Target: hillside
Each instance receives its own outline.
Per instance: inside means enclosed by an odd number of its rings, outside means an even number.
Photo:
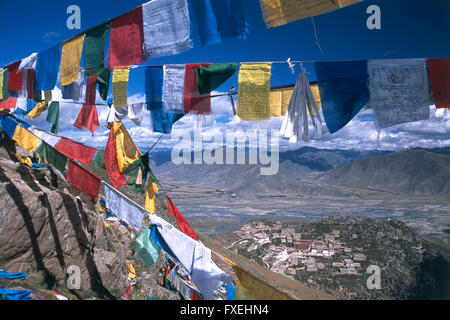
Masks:
[[[318,174],[313,181],[329,183],[345,186],[370,189],[375,189],[403,194],[408,194],[438,196],[450,197],[450,155],[427,151],[427,150],[415,149],[387,155],[369,157],[361,159],[357,159],[352,162],[332,169],[326,172]]]

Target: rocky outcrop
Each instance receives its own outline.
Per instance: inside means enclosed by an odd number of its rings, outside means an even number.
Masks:
[[[101,216],[96,210],[96,205],[93,200],[67,183],[61,173],[43,168],[30,168],[16,161],[4,148],[0,148],[0,268],[14,272],[22,271],[27,273],[28,286],[40,289],[55,289],[81,299],[87,298],[114,299],[120,298],[128,285],[128,275],[127,264],[132,262],[137,272],[133,294],[142,298],[149,297],[163,299],[179,299],[178,295],[159,286],[156,282],[158,271],[162,264],[162,260],[150,269],[140,265],[140,258],[130,249],[135,236],[119,223],[105,224]],[[72,265],[79,266],[81,273],[81,290],[68,290],[65,285],[67,277],[67,268]]]

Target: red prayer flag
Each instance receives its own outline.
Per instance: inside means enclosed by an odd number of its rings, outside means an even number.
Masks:
[[[66,179],[70,182],[77,188],[93,198],[96,202],[100,191],[101,183],[101,179],[86,169],[71,160],[69,162],[68,170],[66,175]]]
[[[197,236],[193,230],[184,217],[175,205],[170,197],[166,195],[167,201],[167,207],[170,215],[175,216],[177,221],[177,224],[179,228],[182,232],[190,237],[195,240],[199,240]]]
[[[12,109],[16,108],[17,98],[15,97],[10,97],[5,100],[0,101],[0,109]]]
[[[81,110],[74,124],[74,126],[80,129],[85,128],[92,132],[92,135],[94,135],[94,132],[98,129],[99,125],[99,121],[97,112],[96,107],[95,105],[83,105]]]
[[[21,61],[18,61],[7,66],[7,68],[9,72],[8,86],[8,90],[14,91],[18,91],[22,90],[23,72],[24,71],[18,72],[17,72],[20,65]]]
[[[186,64],[185,80],[184,103],[185,113],[204,114],[211,114],[211,99],[210,94],[204,95],[200,95],[198,88],[198,85],[196,73],[196,69],[201,66],[206,67],[210,65],[210,63],[199,63],[195,64]]]
[[[34,93],[35,75],[35,71],[32,69],[28,69],[27,71],[26,69],[27,75],[27,95],[28,99],[34,99]]]
[[[109,52],[110,60],[110,66],[113,68],[125,67],[134,64],[140,63],[146,60],[144,49],[143,17],[142,7],[140,6],[132,11],[124,15],[113,20],[111,24],[110,39],[110,48]]]
[[[96,82],[98,77],[96,76],[90,76],[86,78],[86,98],[85,100],[87,105],[95,105],[96,99],[96,88],[97,82]]]
[[[55,145],[55,149],[70,158],[81,162],[87,164],[89,164],[95,154],[98,150],[94,148],[88,147],[84,145],[72,140],[68,138],[62,137],[59,142]]]
[[[112,126],[109,137],[105,150],[104,155],[104,163],[109,177],[113,185],[116,189],[122,186],[127,184],[127,182],[124,175],[119,171],[117,158],[116,147],[114,136],[114,129]]]
[[[436,108],[450,108],[450,58],[428,58],[429,79],[431,86],[433,94],[433,98]]]

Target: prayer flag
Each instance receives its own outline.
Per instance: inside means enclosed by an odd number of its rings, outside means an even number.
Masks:
[[[345,61],[343,62],[316,62],[315,65],[317,78],[322,104],[322,108],[325,120],[330,133],[334,133],[342,128],[366,105],[369,100],[369,91],[367,85],[367,61]]]
[[[85,72],[84,70],[80,70],[77,80],[67,86],[62,86],[61,88],[62,94],[62,98],[65,99],[69,99],[75,101],[73,102],[85,103],[85,84],[84,86],[85,78]]]
[[[36,90],[53,90],[56,84],[58,74],[60,65],[61,54],[60,53],[60,45],[56,45],[50,49],[38,54],[36,65],[35,73],[36,83]]]
[[[66,178],[70,183],[83,192],[92,197],[94,201],[97,201],[100,190],[101,184],[101,179],[83,167],[74,162],[75,161],[70,160],[66,176]]]
[[[147,267],[152,267],[156,262],[158,258],[159,254],[159,248],[153,241],[151,237],[151,229],[147,226],[144,231],[140,234],[136,240],[132,245],[132,247],[143,261]]]
[[[83,50],[83,46],[85,34],[77,37],[70,41],[65,43],[62,48],[60,67],[61,86],[66,86],[72,83],[77,80],[79,74],[79,70],[81,55]]]
[[[36,104],[36,106],[26,115],[29,117],[34,119],[36,118],[48,109],[48,105],[49,106],[47,101],[43,101]]]
[[[62,137],[59,141],[55,146],[55,149],[72,159],[76,160],[85,164],[89,164],[93,157],[97,151],[97,149],[86,146],[76,141],[72,140],[68,138]]]
[[[34,70],[36,66],[36,61],[38,53],[32,53],[31,55],[21,60],[21,62],[19,66],[18,71],[29,70]]]
[[[100,97],[105,101],[107,100],[108,93],[110,80],[110,70],[107,68],[99,69],[97,81],[98,85],[98,89]]]
[[[164,65],[163,98],[163,104],[165,111],[172,112],[184,113],[184,91],[185,79],[186,65],[182,64],[177,64],[175,65]]]
[[[104,68],[105,50],[105,45],[107,38],[109,34],[111,24],[108,22],[92,30],[86,32],[84,48],[84,65],[86,70],[88,71],[89,75],[96,74],[100,69]]]
[[[10,97],[5,100],[0,101],[0,109],[12,109],[16,108],[16,106],[18,98],[14,97]]]
[[[272,89],[271,88],[270,95],[270,117],[280,117],[285,115],[288,106],[294,90],[293,86],[288,88]]]
[[[9,76],[9,72],[7,68],[0,68],[0,101],[3,100],[7,99],[9,97],[8,82]]]
[[[152,213],[156,213],[156,207],[155,194],[159,191],[157,185],[151,180],[153,179],[149,179],[148,184],[145,200],[145,207],[148,212]]]
[[[113,73],[113,95],[114,107],[119,108],[127,106],[127,100],[128,88],[127,90],[130,68],[124,68],[122,69],[115,69]]]
[[[192,6],[193,16],[195,18],[198,31],[202,45],[205,46],[216,44],[228,38],[244,38],[246,33],[248,32],[243,12],[243,0],[198,0],[196,1],[191,1],[190,4]]]
[[[237,113],[238,117],[243,120],[267,120],[270,116],[270,106],[269,108],[270,91],[271,63],[242,63],[239,74],[239,85]]]
[[[433,94],[433,98],[436,108],[450,108],[450,58],[429,58],[428,61],[428,66],[429,80]]]
[[[110,39],[110,47],[109,51],[110,65],[111,68],[121,68],[135,64],[137,64],[145,61],[146,59],[143,46],[144,46],[143,22],[142,5],[132,11],[113,20],[111,24]]]
[[[18,69],[21,62],[22,61],[18,61],[16,62],[11,64],[7,66],[7,68],[9,72],[8,86],[8,90],[13,91],[19,91],[22,89],[23,77],[23,71],[19,72]]]
[[[96,102],[96,96],[97,76],[95,75],[96,76],[91,76],[87,77],[86,82],[86,90],[85,103],[89,105],[94,105]]]
[[[46,121],[52,123],[51,133],[56,134],[58,133],[59,123],[59,102],[57,102],[55,101],[51,103],[48,109]]]
[[[119,172],[123,173],[126,167],[133,163],[135,161],[139,159],[142,155],[124,126],[122,122],[115,121],[113,126],[114,132],[114,138],[116,146],[117,161]]]
[[[109,177],[114,187],[114,188],[118,188],[122,186],[127,184],[125,177],[119,170],[118,163],[117,159],[116,144],[114,136],[114,127],[111,127],[110,132],[109,138],[105,149],[104,156],[104,164]]]
[[[12,139],[17,126],[18,126],[18,123],[10,117],[5,115],[1,115],[1,127],[3,131],[6,135]]]
[[[430,115],[429,102],[429,86],[425,59],[406,59],[404,60],[389,60],[369,61],[369,81],[371,101],[370,102],[375,114],[377,126],[380,130],[397,124],[429,119]]]
[[[87,104],[83,105],[81,110],[74,124],[74,126],[80,129],[85,128],[92,132],[92,135],[94,135],[94,132],[98,129],[99,125],[99,121],[97,111],[95,105],[85,105]]]
[[[232,76],[233,76],[237,69],[238,65],[237,63],[213,63],[206,67],[201,66],[196,69],[198,88],[200,94],[206,94],[211,92],[216,89]]]
[[[148,57],[154,58],[179,54],[191,48],[192,46],[192,41],[190,37],[190,23],[187,0],[152,0],[142,5],[144,29],[145,48]]]
[[[178,227],[182,232],[190,237],[195,240],[198,240],[198,237],[193,230],[184,217],[175,205],[172,200],[168,195],[166,195],[167,201],[167,205],[168,211],[170,215],[176,217]]]
[[[31,152],[34,151],[41,140],[21,125],[17,125],[12,138],[15,141],[22,147],[27,150]]]
[[[48,161],[48,162],[61,172],[64,173],[67,161],[67,157],[62,154],[45,142],[43,140],[42,142],[37,148],[35,151],[38,154]]]
[[[186,67],[185,77],[184,92],[184,113],[203,114],[211,114],[211,98],[209,94],[203,96],[199,93],[196,74],[196,69],[201,66],[206,67],[210,65],[210,63],[200,63],[196,64],[187,64]]]

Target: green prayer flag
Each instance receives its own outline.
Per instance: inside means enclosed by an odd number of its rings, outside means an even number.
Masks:
[[[84,59],[85,68],[88,72],[92,72],[97,73],[100,69],[104,68],[104,61],[105,43],[109,33],[110,27],[110,23],[106,23],[90,31],[86,32],[84,43]]]
[[[0,72],[2,72],[2,77],[0,77],[4,80],[0,84],[1,89],[0,94],[0,100],[4,100],[8,98],[9,96],[8,84],[9,74],[9,70],[6,68],[5,68],[0,69]]]
[[[53,101],[50,105],[48,109],[46,121],[52,123],[51,133],[56,134],[58,133],[59,121],[59,102]]]
[[[136,251],[147,267],[153,266],[156,262],[158,258],[159,254],[159,249],[157,245],[153,241],[151,238],[151,229],[147,226],[145,230],[141,234],[132,245],[132,248]]]
[[[43,141],[42,142],[35,151],[38,154],[48,161],[48,162],[61,172],[63,173],[65,170],[66,165],[67,161],[67,157],[62,154],[52,147]]]
[[[144,191],[146,182],[147,181],[147,177],[150,171],[151,171],[149,165],[149,157],[148,153],[144,155],[141,158],[134,162],[125,169],[124,173],[127,177],[128,176],[136,178],[138,174],[139,170],[140,167],[142,171],[142,184],[139,185],[134,182],[136,181],[128,182],[127,185],[136,193],[141,193]]]
[[[33,91],[33,100],[36,102],[41,102],[43,101],[42,96],[42,91],[38,90],[38,86],[37,88],[38,82],[36,81],[34,81]]]
[[[206,67],[201,66],[196,69],[196,71],[198,86],[199,93],[202,95],[207,94],[216,89],[221,85],[235,73],[238,67],[238,63],[213,63]]]
[[[104,164],[104,152],[103,150],[99,150],[96,154],[95,158],[93,162],[94,167],[99,169],[103,169],[106,170],[106,168]]]
[[[108,92],[109,88],[110,78],[111,71],[107,68],[103,68],[98,72],[97,76],[98,74],[97,82],[99,86],[98,89],[100,97],[105,101],[107,100]]]

